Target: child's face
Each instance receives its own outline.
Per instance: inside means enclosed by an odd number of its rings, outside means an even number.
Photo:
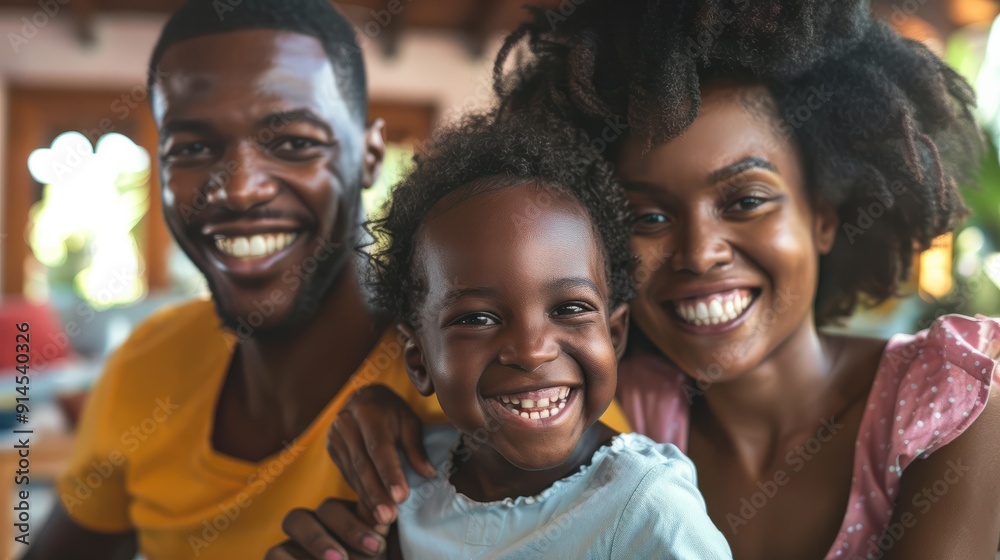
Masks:
[[[457,192],[438,202],[417,235],[414,266],[427,282],[427,297],[418,304],[419,330],[402,327],[410,338],[404,355],[411,377],[424,394],[436,391],[443,410],[460,431],[495,449],[511,463],[527,471],[555,467],[569,458],[583,432],[599,418],[615,396],[618,350],[624,342],[627,320],[626,308],[608,309],[609,292],[598,240],[585,210],[578,202],[553,190],[526,184],[484,193],[463,201]]]
[[[681,137],[643,153],[643,147],[631,140],[624,148],[617,168],[638,219],[632,238],[632,251],[641,258],[632,312],[638,325],[656,346],[690,375],[712,382],[729,380],[752,368],[813,321],[812,308],[815,299],[819,256],[831,249],[837,226],[835,213],[827,207],[815,212],[807,193],[800,155],[792,139],[780,130],[778,116],[766,107],[771,95],[763,87],[728,87],[705,89],[699,117]]]

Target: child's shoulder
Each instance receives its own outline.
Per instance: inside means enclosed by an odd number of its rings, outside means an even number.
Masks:
[[[604,469],[613,469],[612,473],[604,476],[614,476],[619,477],[625,475],[635,478],[637,483],[651,471],[655,471],[661,476],[669,472],[671,476],[679,476],[696,485],[696,471],[693,462],[674,445],[669,443],[658,443],[639,433],[624,433],[618,435],[607,445],[599,449],[595,454],[592,465],[605,465]]]
[[[632,479],[625,485],[630,493],[614,529],[612,540],[611,557],[640,557],[730,559],[731,555],[727,542],[708,516],[704,500],[697,486],[695,467],[691,460],[672,444],[659,444],[640,434],[622,434],[611,444],[609,456],[617,466],[605,482],[618,485],[623,477]]]

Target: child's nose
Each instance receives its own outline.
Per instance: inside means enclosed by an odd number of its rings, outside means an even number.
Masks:
[[[516,326],[512,329],[498,357],[500,364],[530,372],[534,371],[544,364],[555,360],[560,354],[560,347],[547,325],[532,325]]]

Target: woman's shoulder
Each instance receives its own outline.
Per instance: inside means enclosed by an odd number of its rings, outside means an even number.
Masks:
[[[923,370],[930,370],[936,365],[948,371],[954,367],[963,374],[982,380],[988,380],[1000,357],[1000,319],[981,316],[971,317],[953,314],[940,317],[933,322],[930,327],[913,335],[897,335],[890,340],[886,347],[883,366],[895,370],[903,370],[918,363]]]
[[[927,329],[913,335],[899,335],[892,337],[887,344],[869,395],[867,429],[879,434],[897,475],[916,457],[924,456],[949,443],[966,430],[981,415],[1000,372],[1000,321],[982,316],[974,317],[948,315],[939,318]]]

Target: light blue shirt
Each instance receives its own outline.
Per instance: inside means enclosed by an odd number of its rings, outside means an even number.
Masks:
[[[439,476],[429,481],[409,469],[407,475],[412,494],[400,508],[398,530],[403,557],[409,559],[563,558],[584,559],[675,559],[708,560],[733,558],[726,541],[707,515],[705,503],[696,486],[696,473],[693,463],[672,444],[658,444],[640,434],[621,434],[594,454],[591,464],[536,495],[481,504],[457,492],[447,478],[459,433],[453,428],[425,428],[425,444],[430,459],[437,468]]]

